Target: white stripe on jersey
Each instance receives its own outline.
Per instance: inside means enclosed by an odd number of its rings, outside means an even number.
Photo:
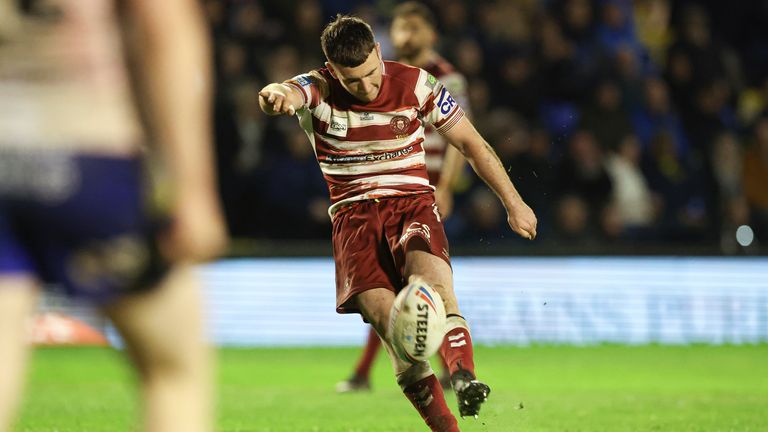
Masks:
[[[384,113],[372,112],[346,111],[335,111],[334,115],[347,118],[348,122],[348,127],[353,128],[357,128],[371,126],[388,126],[395,115],[399,115],[407,117],[412,122],[418,115],[416,108],[411,108],[400,111],[393,111]]]
[[[415,91],[416,96],[420,107],[423,107],[426,101],[433,91],[433,89],[426,85],[424,85],[428,79],[429,73],[422,69],[419,76],[416,86]]]
[[[412,176],[397,174],[393,174],[389,175],[384,175],[374,176],[358,179],[348,182],[349,185],[369,185],[374,184],[378,186],[391,186],[409,184],[420,184],[428,186],[429,184],[429,180],[423,178]]]
[[[343,151],[355,152],[351,154],[365,154],[373,152],[389,151],[397,149],[416,142],[419,138],[424,139],[424,128],[419,128],[416,132],[404,138],[389,140],[363,141],[359,141],[339,140],[322,134],[322,140],[334,148]]]
[[[417,118],[418,114],[416,108],[411,108],[400,111],[394,111],[385,113],[335,110],[328,103],[321,101],[313,111],[315,118],[325,123],[329,123],[332,117],[339,117],[347,120],[347,128],[357,128],[369,126],[385,126],[389,125],[393,117],[397,115],[406,116],[411,121]]]
[[[305,132],[315,153],[317,153],[316,149],[316,145],[314,133],[313,120],[313,114],[309,108],[302,108],[297,110],[295,115],[298,117],[300,126]]]
[[[336,164],[320,162],[320,166],[324,174],[329,175],[357,175],[374,173],[388,171],[398,169],[405,169],[414,167],[425,164],[425,160],[424,151],[415,153],[403,159],[380,161],[372,162],[368,161],[352,164],[347,163],[341,164]]]
[[[332,115],[334,114],[334,110],[332,108],[327,102],[321,101],[313,111],[313,115],[319,120],[326,123],[330,123]],[[338,114],[335,116],[339,116]]]

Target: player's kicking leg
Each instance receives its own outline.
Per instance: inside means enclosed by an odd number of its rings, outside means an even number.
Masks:
[[[439,351],[448,366],[451,377],[451,383],[456,394],[461,416],[477,416],[483,403],[487,400],[490,390],[490,386],[476,379],[474,363],[472,342],[468,325],[460,313],[457,300],[453,289],[451,268],[446,261],[426,251],[417,249],[410,249],[406,254],[405,273],[406,277],[417,275],[430,284],[441,296],[444,302],[447,316],[446,333]]]
[[[336,390],[339,393],[344,393],[366,391],[371,391],[370,378],[370,371],[378,353],[382,345],[382,341],[373,327],[371,327],[363,350],[352,375],[346,380],[337,383]],[[444,390],[449,390],[452,386],[449,368],[444,358],[440,355],[439,359],[442,369],[439,377],[439,381]]]
[[[105,309],[105,313],[110,317],[125,339],[128,351],[138,371],[144,398],[144,430],[155,432],[207,432],[212,430],[212,413],[210,364],[212,360],[210,349],[205,343],[199,285],[190,268],[180,267],[171,271],[156,289],[143,293],[126,297]]]
[[[387,329],[391,310],[395,297],[393,292],[383,287],[362,292],[356,296],[356,302],[366,320],[371,323],[379,335],[385,335],[383,344],[387,350],[395,371],[398,383],[406,396],[417,410],[433,432],[459,432],[456,420],[446,404],[443,391],[428,362],[424,361],[415,364],[403,361],[395,354],[388,340]]]
[[[29,347],[27,324],[34,307],[37,296],[37,285],[31,277],[20,275],[16,276],[0,275],[0,432],[5,432],[10,430],[22,392]]]

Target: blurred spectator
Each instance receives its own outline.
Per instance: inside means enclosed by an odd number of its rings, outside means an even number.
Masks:
[[[720,134],[729,130],[736,130],[738,126],[735,111],[728,106],[731,95],[730,88],[724,80],[717,80],[701,86],[695,93],[694,105],[691,112],[686,113],[685,121],[688,127],[690,140],[693,147],[701,152],[709,152],[713,144],[714,139]]]
[[[558,200],[556,204],[556,241],[561,244],[570,245],[580,245],[582,246],[594,244],[597,237],[594,232],[593,226],[590,222],[590,212],[588,207],[584,200],[574,195],[565,195]]]
[[[568,153],[556,170],[556,178],[554,188],[556,197],[576,197],[586,205],[589,220],[592,225],[599,225],[604,209],[610,202],[612,191],[612,185],[611,180],[605,168],[602,152],[593,135],[589,131],[581,130],[574,134],[568,145]]]
[[[575,99],[583,89],[584,77],[577,75],[578,70],[576,62],[576,49],[573,42],[567,39],[557,21],[551,17],[545,16],[540,24],[539,31],[539,71],[543,81],[547,83],[543,91],[543,96],[556,100],[565,100],[570,101]]]
[[[273,48],[270,53],[266,58],[270,67],[266,72],[265,82],[279,82],[286,77],[292,77],[297,75],[302,72],[300,54],[298,50],[292,45],[285,44]],[[320,67],[317,63],[313,68]]]
[[[608,158],[607,167],[613,187],[613,195],[612,200],[623,235],[628,238],[639,239],[648,235],[655,218],[653,199],[651,191],[641,169],[641,148],[636,136],[628,135],[620,142],[616,153],[612,153]]]
[[[301,56],[301,63],[299,69],[303,71],[316,68],[324,62],[324,57],[317,37],[321,33],[324,26],[322,6],[318,0],[299,0],[291,10],[292,14],[291,31],[288,35],[288,39],[291,45],[297,48]]]
[[[570,39],[580,43],[588,40],[592,38],[593,34],[594,19],[595,15],[592,1],[588,0],[565,0],[560,2],[560,7],[556,7],[561,17],[561,24],[566,35]]]
[[[542,83],[538,76],[533,59],[527,51],[510,53],[504,57],[499,66],[498,91],[494,93],[496,104],[510,107],[529,121],[535,121],[538,114],[539,102]]]
[[[481,47],[473,38],[465,38],[458,41],[455,51],[454,62],[456,67],[467,79],[471,79],[479,77],[484,66],[484,55]]]
[[[505,211],[496,196],[486,187],[482,185],[471,191],[467,200],[466,210],[463,211],[466,222],[461,238],[468,242],[479,242],[485,244],[490,244],[503,238],[507,224],[506,215]]]
[[[634,3],[634,9],[635,25],[637,30],[638,38],[643,46],[647,49],[650,57],[657,64],[663,64],[667,49],[672,40],[672,31],[670,27],[671,15],[671,11],[669,0],[636,0]]]
[[[469,35],[473,35],[471,28],[470,21],[471,17],[466,2],[459,0],[444,0],[435,5],[434,9],[437,13],[440,24],[440,30],[441,34],[439,43],[440,51],[450,51],[457,54],[459,50],[450,48],[458,46],[459,41],[465,38]],[[456,65],[457,59],[453,56],[447,54],[446,58]]]
[[[487,82],[482,79],[473,79],[468,82],[468,93],[469,103],[472,108],[473,118],[479,121],[485,117],[491,108],[491,91]]]
[[[605,151],[609,150],[616,151],[623,140],[633,133],[632,125],[629,116],[624,109],[622,98],[621,88],[612,80],[604,80],[597,87],[594,93],[593,100],[583,108],[583,114],[581,120],[581,128],[588,130],[594,135],[601,148]]]
[[[689,4],[683,9],[682,20],[679,30],[679,39],[670,46],[667,57],[667,77],[670,85],[672,97],[675,103],[682,111],[683,115],[694,110],[699,90],[716,82],[727,78],[729,83],[736,83],[739,79],[734,71],[729,72],[726,64],[727,54],[725,48],[713,38],[707,12],[700,6],[693,4]]]
[[[569,135],[577,125],[579,120],[578,107],[575,103],[586,91],[589,78],[581,73],[577,60],[577,50],[574,42],[566,38],[558,21],[551,17],[545,15],[540,23],[539,32],[538,63],[537,74],[542,83],[540,98],[541,102],[541,121],[554,136]]]
[[[553,165],[550,160],[551,150],[551,143],[550,136],[543,128],[527,129],[525,123],[519,120],[513,121],[511,116],[505,128],[510,132],[505,139],[496,142],[495,149],[519,192],[528,205],[536,212],[540,228],[537,237],[546,238],[551,230],[551,203],[555,173]]]
[[[615,52],[621,47],[627,47],[633,50],[639,62],[644,51],[638,40],[635,32],[634,21],[632,20],[633,6],[631,0],[607,0],[602,2],[600,14],[601,18],[596,33],[600,44],[611,53]]]
[[[683,158],[688,154],[688,140],[680,120],[674,110],[669,97],[666,84],[659,78],[647,78],[645,82],[643,105],[635,108],[632,118],[635,131],[644,149],[648,149],[653,139],[663,133],[671,140],[675,152]]]
[[[285,129],[286,148],[272,156],[266,168],[263,187],[269,216],[269,226],[276,238],[300,239],[305,238],[321,239],[330,237],[330,218],[327,212],[330,202],[326,183],[316,163],[313,150],[303,130],[295,128]]]
[[[283,25],[278,21],[269,19],[265,16],[263,8],[259,2],[249,1],[237,2],[230,16],[232,21],[232,31],[233,35],[252,48],[268,49],[270,44],[280,39],[283,35]]]
[[[713,176],[717,185],[719,223],[721,235],[721,246],[723,250],[732,253],[737,252],[739,248],[734,234],[738,226],[749,224],[749,210],[742,186],[743,170],[743,151],[736,135],[729,132],[719,135],[714,144],[712,152]]]
[[[764,242],[768,241],[768,116],[763,116],[757,123],[754,129],[753,141],[744,158],[744,171],[743,178],[745,194],[750,211],[750,222],[758,239]]]
[[[768,113],[768,75],[757,86],[745,89],[738,97],[737,110],[737,115],[741,125],[750,125],[755,123],[760,115],[764,113]]]
[[[742,196],[743,192],[742,184],[743,168],[743,152],[740,144],[735,134],[728,132],[720,134],[716,141],[712,152],[713,170],[714,176],[718,186],[719,196],[723,199],[732,199]]]
[[[699,187],[699,183],[691,175],[691,170],[687,161],[679,155],[671,133],[661,132],[651,140],[649,155],[644,162],[643,169],[651,188],[657,196],[657,202],[659,217],[657,227],[662,238],[671,241],[698,241],[702,239],[707,227],[707,210],[703,192]]]
[[[230,85],[239,81],[245,80],[248,76],[253,74],[253,70],[249,69],[247,52],[245,46],[241,43],[232,39],[225,39],[219,43],[218,58],[219,56],[218,78],[222,84]]]
[[[227,7],[224,0],[205,0],[203,2],[206,15],[211,32],[215,39],[226,32],[227,14]]]

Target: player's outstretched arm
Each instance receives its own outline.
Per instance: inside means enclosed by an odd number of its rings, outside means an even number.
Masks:
[[[152,140],[168,169],[174,189],[174,199],[172,210],[173,223],[162,243],[165,255],[174,260],[183,261],[196,261],[208,259],[222,252],[226,241],[226,232],[216,193],[212,143],[211,112],[211,51],[200,6],[194,0],[132,0],[125,2],[125,13],[128,30],[128,46],[135,63],[138,97]]]
[[[465,116],[454,126],[444,133],[445,138],[463,154],[474,170],[499,197],[507,211],[509,224],[512,229],[521,236],[528,239],[536,238],[537,219],[530,207],[524,202],[514,186],[493,149],[482,137]]]
[[[259,103],[262,110],[269,115],[281,115],[283,114],[294,115],[297,108],[303,106],[303,97],[299,91],[285,84],[276,83],[272,83],[263,88],[259,94]]]

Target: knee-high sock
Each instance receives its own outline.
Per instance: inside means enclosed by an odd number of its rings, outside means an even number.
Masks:
[[[474,363],[472,342],[468,326],[464,318],[459,315],[449,314],[446,325],[447,331],[445,335],[441,346],[439,350],[441,356],[447,365],[450,373],[452,374],[461,369],[465,370],[471,373],[474,378],[475,374],[475,367]]]
[[[405,395],[417,410],[432,432],[459,432],[457,421],[447,406],[441,386],[427,362],[422,362],[413,366],[403,373],[398,375],[398,381]]]

